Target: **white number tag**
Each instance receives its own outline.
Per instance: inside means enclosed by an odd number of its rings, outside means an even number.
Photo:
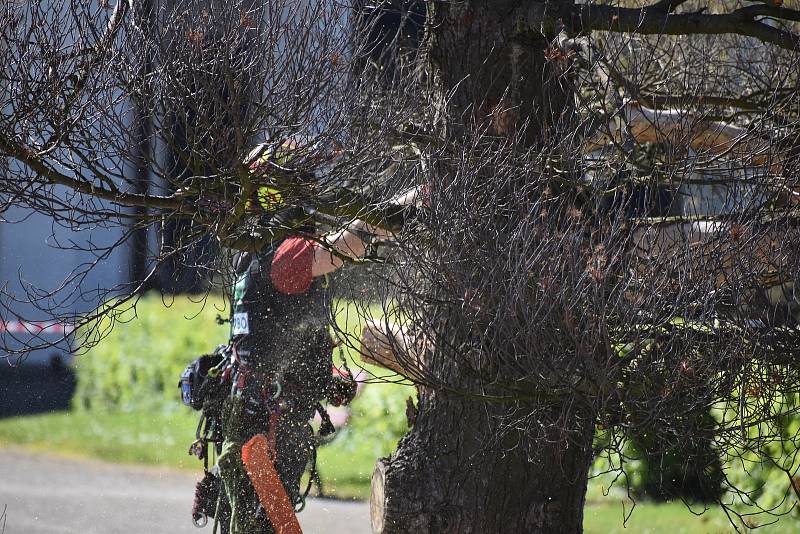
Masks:
[[[233,335],[242,335],[249,334],[248,314],[246,313],[233,313]]]

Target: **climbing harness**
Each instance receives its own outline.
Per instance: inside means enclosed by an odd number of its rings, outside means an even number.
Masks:
[[[202,355],[190,363],[182,373],[178,385],[180,390],[182,403],[201,412],[195,434],[195,441],[190,445],[188,453],[203,461],[204,477],[196,484],[192,510],[192,522],[198,529],[208,524],[210,518],[215,517],[221,486],[218,470],[216,466],[209,470],[209,458],[212,452],[218,455],[222,440],[221,425],[221,410],[223,402],[228,393],[233,352],[231,345],[220,345],[210,354]]]
[[[201,356],[188,365],[179,382],[183,402],[200,412],[195,438],[188,452],[203,461],[204,476],[196,485],[192,513],[192,523],[199,528],[206,526],[213,517],[216,524],[225,520],[217,514],[223,499],[222,482],[219,469],[216,465],[210,468],[212,456],[220,457],[223,441],[222,406],[226,397],[233,396],[241,399],[243,411],[252,417],[269,414],[266,432],[257,434],[241,447],[241,455],[243,464],[261,505],[277,534],[293,534],[300,533],[295,514],[303,510],[314,480],[318,480],[316,440],[310,450],[308,465],[310,476],[305,488],[291,499],[275,466],[278,459],[277,444],[280,417],[295,408],[297,391],[301,387],[284,376],[271,379],[257,372],[242,357],[233,344],[217,347],[213,354]],[[349,383],[356,384],[343,359],[343,370],[334,367],[327,397],[329,402],[346,403],[352,398]],[[334,433],[335,428],[324,406],[319,402],[313,402],[313,409],[320,414],[321,423],[318,434],[321,439]],[[244,394],[251,382],[264,385],[255,397]],[[292,399],[284,395],[287,391],[292,393]]]

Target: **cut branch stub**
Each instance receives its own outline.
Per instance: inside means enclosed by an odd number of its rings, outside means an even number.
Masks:
[[[379,459],[376,463],[372,476],[370,502],[370,512],[371,526],[373,534],[382,534],[384,530],[385,520],[385,480],[386,464],[383,459]]]
[[[364,362],[385,368],[406,377],[413,377],[418,373],[414,371],[420,368],[423,356],[430,343],[424,336],[411,334],[406,328],[385,320],[368,319],[362,333],[360,354]]]

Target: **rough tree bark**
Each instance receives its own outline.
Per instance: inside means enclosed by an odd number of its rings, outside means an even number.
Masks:
[[[550,398],[549,405],[493,404],[420,388],[419,405],[413,426],[391,458],[380,461],[374,472],[372,504],[373,530],[380,534],[413,533],[562,533],[581,532],[587,477],[591,459],[592,420]],[[572,104],[568,78],[563,77],[562,66],[547,53],[560,28],[560,16],[544,3],[504,0],[477,0],[455,3],[429,2],[427,29],[428,74],[442,135],[452,138],[475,128],[497,137],[519,135],[527,145],[550,144],[571,118]],[[462,387],[470,382],[457,365],[437,348],[429,364],[439,376]],[[561,422],[537,434],[537,422],[522,417],[530,413],[550,414]],[[515,419],[518,414],[521,428],[510,428],[499,421]],[[459,346],[456,339],[449,346]]]
[[[373,476],[372,517],[373,531],[384,534],[407,533],[528,533],[581,532],[588,470],[591,462],[591,422],[573,420],[574,426],[583,426],[566,435],[544,436],[532,447],[518,441],[530,439],[527,432],[511,433],[506,428],[498,441],[497,417],[508,416],[509,408],[460,399],[452,399],[429,392],[422,392],[415,424],[391,458],[379,462]]]

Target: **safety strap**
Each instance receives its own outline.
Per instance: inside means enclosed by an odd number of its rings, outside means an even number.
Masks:
[[[265,434],[257,434],[242,447],[242,461],[246,471],[251,480],[260,502],[277,534],[303,534],[297,519],[294,508],[275,467],[274,462],[276,455],[274,440],[270,442]]]

